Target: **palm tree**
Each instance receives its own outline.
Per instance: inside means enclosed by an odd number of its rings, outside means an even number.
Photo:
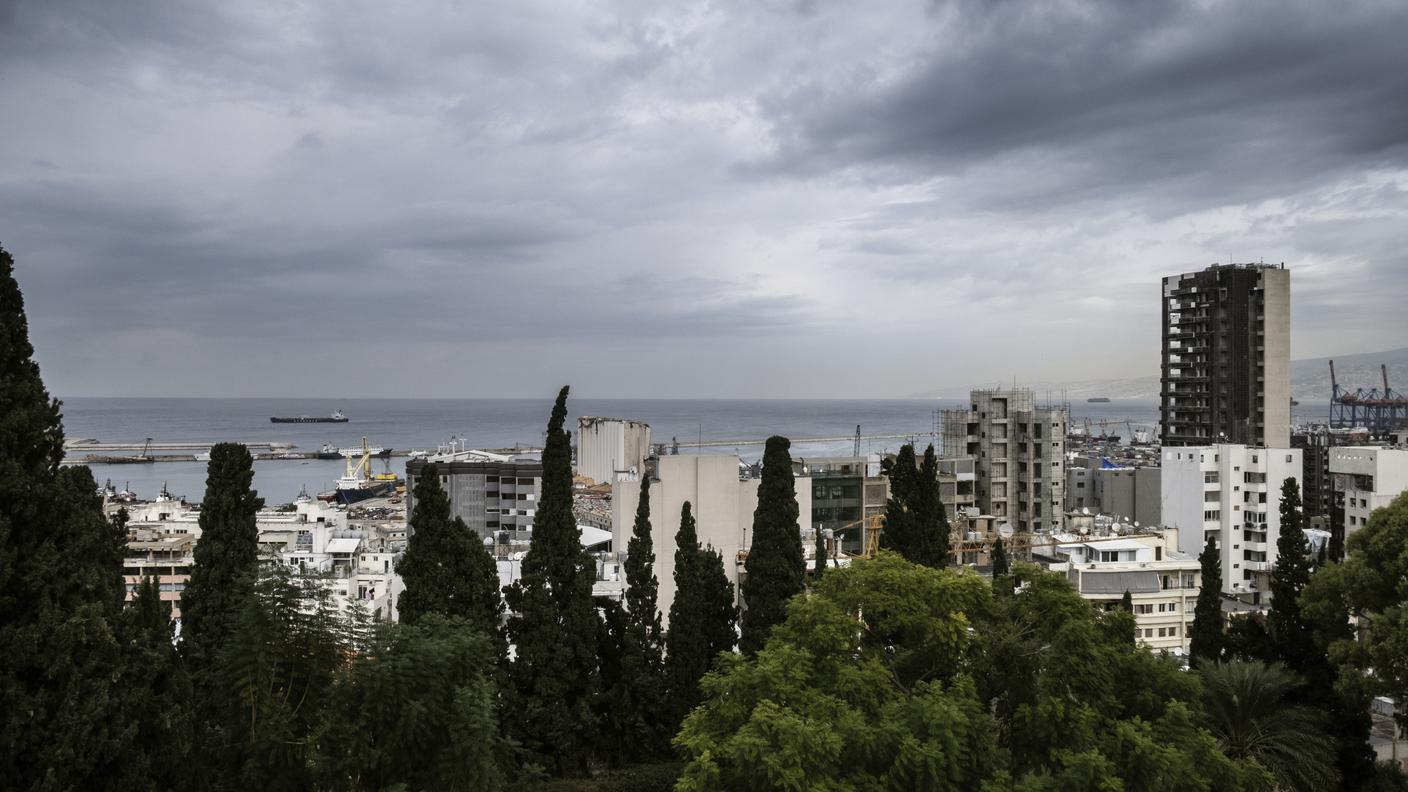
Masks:
[[[1290,697],[1301,682],[1280,664],[1271,665],[1258,661],[1207,662],[1199,668],[1204,684],[1205,709],[1209,728],[1218,739],[1222,749],[1229,757],[1256,761],[1268,769],[1276,779],[1277,788],[1283,790],[1318,790],[1335,788],[1338,783],[1334,742],[1325,732],[1325,715],[1314,708],[1297,705]]]

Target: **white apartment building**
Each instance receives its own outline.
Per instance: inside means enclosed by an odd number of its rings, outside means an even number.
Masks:
[[[304,572],[325,574],[334,602],[342,609],[357,601],[378,619],[395,619],[395,603],[403,587],[394,570],[395,556],[380,542],[370,541],[364,531],[348,527],[346,511],[312,498],[300,498],[292,512],[264,510],[255,515],[261,558]],[[199,510],[179,500],[165,497],[151,503],[129,504],[129,539],[123,573],[130,601],[135,595],[136,588],[144,575],[156,575],[162,600],[173,603],[173,615],[179,618],[180,599],[194,564],[194,549],[200,537]]]
[[[1226,444],[1199,447],[1165,447],[1162,452],[1161,478],[1162,524],[1179,528],[1179,551],[1194,557],[1200,554],[1209,536],[1214,537],[1221,551],[1223,593],[1252,605],[1270,604],[1269,578],[1276,559],[1276,547],[1280,532],[1279,512],[1281,487],[1286,477],[1300,481],[1302,473],[1302,450]]]
[[[655,557],[654,572],[659,583],[658,606],[666,619],[676,591],[674,581],[674,553],[683,503],[690,502],[701,546],[711,546],[722,554],[726,576],[737,587],[742,567],[739,553],[751,545],[753,514],[756,508],[759,479],[742,477],[746,468],[736,455],[671,455],[648,461],[646,471],[654,474],[650,489],[650,510],[653,546]],[[623,555],[631,536],[640,490],[640,480],[621,480],[616,483],[612,500],[612,523],[613,547]],[[799,528],[804,536],[810,536],[813,486],[809,477],[797,476],[795,486],[799,509]]]
[[[1052,565],[1052,571],[1064,572],[1083,598],[1104,609],[1118,606],[1127,590],[1130,594],[1136,620],[1136,639],[1150,649],[1185,654],[1188,649],[1196,601],[1201,585],[1200,565],[1197,557],[1178,551],[1177,530],[1168,530],[1159,534],[1122,537],[1093,537],[1058,545],[1058,555],[1067,559],[1066,563]]]
[[[1344,446],[1329,448],[1329,468],[1335,502],[1343,507],[1343,523],[1346,539],[1364,526],[1373,511],[1388,505],[1400,494],[1408,489],[1408,449],[1370,446]]]

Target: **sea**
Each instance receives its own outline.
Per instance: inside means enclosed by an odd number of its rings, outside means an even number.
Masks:
[[[116,398],[76,397],[63,400],[64,432],[69,439],[87,438],[103,442],[239,442],[290,443],[299,451],[315,451],[325,444],[359,448],[364,436],[372,447],[431,451],[456,439],[469,448],[540,447],[552,405],[550,399],[350,399],[338,401],[292,398]],[[602,399],[569,399],[569,427],[575,429],[578,415],[639,419],[651,425],[653,442],[739,441],[737,445],[705,448],[703,453],[736,453],[748,463],[762,457],[761,440],[775,433],[794,438],[793,457],[849,455],[857,425],[863,435],[888,435],[893,437],[861,441],[862,453],[894,451],[907,441],[940,444],[941,427],[935,411],[965,407],[964,401],[947,399],[792,400]],[[197,503],[204,495],[206,464],[195,462],[159,462],[148,464],[90,465],[98,484],[108,481],[149,500],[163,489]],[[345,466],[341,460],[260,460],[255,463],[254,487],[270,505],[292,501],[303,489],[312,494],[332,489]],[[1128,435],[1130,428],[1154,431],[1159,407],[1157,401],[1115,399],[1107,403],[1071,402],[1072,425],[1090,421],[1093,430]],[[339,409],[350,419],[344,424],[272,424],[270,416],[326,416]],[[377,463],[404,475],[404,456]],[[1298,408],[1294,420],[1307,421],[1317,417]],[[808,443],[805,438],[848,438]],[[698,453],[684,445],[679,453]]]

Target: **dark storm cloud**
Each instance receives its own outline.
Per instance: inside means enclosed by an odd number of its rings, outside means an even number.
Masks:
[[[574,5],[541,0],[167,3],[163,0],[0,0],[0,242],[15,254],[46,373],[68,390],[259,392],[264,378],[329,392],[356,380],[357,371],[310,366],[308,361],[363,360],[376,350],[381,381],[412,389],[451,368],[465,371],[464,393],[498,395],[549,371],[609,395],[796,395],[895,394],[925,390],[939,367],[973,381],[1019,373],[1045,379],[1143,374],[1157,333],[1156,278],[1227,258],[1286,260],[1295,268],[1297,331],[1333,352],[1362,350],[1398,318],[1387,296],[1407,289],[1408,6],[1383,4],[1088,2],[905,2],[865,5],[809,0],[668,4],[613,0]],[[1063,361],[1050,345],[1084,348],[1083,330],[1102,322],[1122,329],[1100,353]],[[856,377],[817,376],[817,362],[844,358]],[[157,366],[166,350],[182,360],[177,374]],[[954,341],[983,326],[981,342]]]
[[[1183,202],[1253,200],[1313,181],[1341,168],[1403,164],[1408,132],[1408,7],[1400,3],[1235,2],[1098,2],[938,4],[931,39],[893,74],[862,67],[774,92],[763,100],[779,146],[772,167],[809,173],[846,168],[881,169],[889,179],[914,180],[964,173],[1007,156],[1033,169],[984,188],[978,197],[1030,211],[1030,200],[1120,199],[1170,193]],[[1048,184],[1040,168],[1058,173],[1058,183]]]

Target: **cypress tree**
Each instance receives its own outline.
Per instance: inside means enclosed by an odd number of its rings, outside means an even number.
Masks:
[[[677,590],[669,611],[670,619],[666,642],[665,664],[669,702],[672,708],[669,731],[675,731],[683,718],[700,700],[698,683],[719,653],[732,650],[736,639],[737,609],[734,600],[734,590],[724,571],[723,560],[717,550],[700,548],[690,502],[684,502],[676,542],[674,578]]]
[[[507,627],[516,655],[510,671],[515,696],[509,711],[515,737],[539,763],[562,775],[584,773],[591,756],[597,728],[593,708],[598,693],[597,650],[600,626],[592,595],[596,567],[582,546],[572,509],[570,433],[565,429],[567,386],[562,388],[552,411],[543,452],[542,494],[536,514],[530,548],[524,559],[521,579],[506,591],[511,615]]]
[[[614,754],[622,761],[637,760],[665,754],[671,734],[665,706],[664,635],[658,603],[658,581],[654,572],[655,561],[649,503],[650,476],[642,477],[636,515],[624,565],[626,578],[625,609],[620,646],[620,681],[613,686],[607,683],[603,657],[603,689],[609,701],[615,726],[609,730],[618,747]]]
[[[906,557],[914,563],[935,568],[940,568],[949,565],[951,548],[948,522],[941,496],[938,474],[938,464],[934,447],[931,443],[926,449],[914,488],[915,536],[911,555]]]
[[[130,715],[135,729],[134,742],[119,758],[113,776],[113,788],[130,789],[146,788],[165,789],[189,788],[194,783],[189,765],[193,728],[190,681],[174,645],[170,602],[161,601],[157,578],[146,576],[138,586],[133,601],[125,612],[120,633],[127,658],[121,680],[122,709]]]
[[[1280,531],[1277,541],[1277,558],[1271,577],[1272,600],[1268,620],[1268,629],[1276,654],[1291,670],[1302,675],[1322,668],[1321,653],[1316,649],[1311,626],[1302,615],[1299,598],[1310,577],[1309,547],[1304,535],[1299,485],[1295,478],[1286,478],[1282,484],[1280,508]]]
[[[819,582],[824,575],[828,561],[828,556],[825,537],[823,530],[818,527],[815,531],[814,566],[813,582]]]
[[[1120,608],[1125,611],[1132,614],[1134,612],[1131,591],[1126,589],[1120,601]]]
[[[881,547],[894,550],[911,562],[917,546],[918,518],[916,511],[916,497],[920,481],[914,450],[912,444],[904,444],[893,460],[886,460],[885,472],[889,480],[889,495],[886,506],[884,528],[880,538]]]
[[[1224,623],[1221,606],[1222,575],[1219,550],[1214,540],[1210,535],[1200,556],[1201,570],[1201,587],[1195,606],[1195,615],[1190,642],[1190,661],[1196,663],[1203,661],[1214,662],[1221,658],[1225,644]]]
[[[133,739],[130,717],[115,701],[125,659],[115,629],[123,599],[122,566],[124,531],[121,521],[105,519],[93,480],[86,467],[58,469],[63,453],[59,403],[48,395],[33,357],[22,296],[13,275],[13,258],[0,247],[0,648],[0,775],[10,787],[44,789],[102,787],[112,779],[117,761]]]
[[[414,509],[409,521],[410,534],[405,552],[397,567],[405,586],[397,609],[401,623],[414,624],[429,612],[462,619],[485,635],[502,656],[504,652],[502,629],[503,608],[497,565],[478,536],[458,517],[452,517],[450,501],[441,483],[439,469],[433,463],[423,466],[416,480],[414,492]]]
[[[789,439],[774,435],[767,440],[758,492],[758,503],[754,514],[752,540],[745,566],[747,577],[742,586],[743,604],[741,650],[752,655],[764,645],[773,627],[785,619],[787,601],[804,588],[805,563],[798,523],[799,509],[796,498]]]
[[[1003,542],[1001,536],[998,536],[995,541],[991,553],[992,573],[994,578],[1000,576],[1009,574],[1010,570],[1008,560]]]

